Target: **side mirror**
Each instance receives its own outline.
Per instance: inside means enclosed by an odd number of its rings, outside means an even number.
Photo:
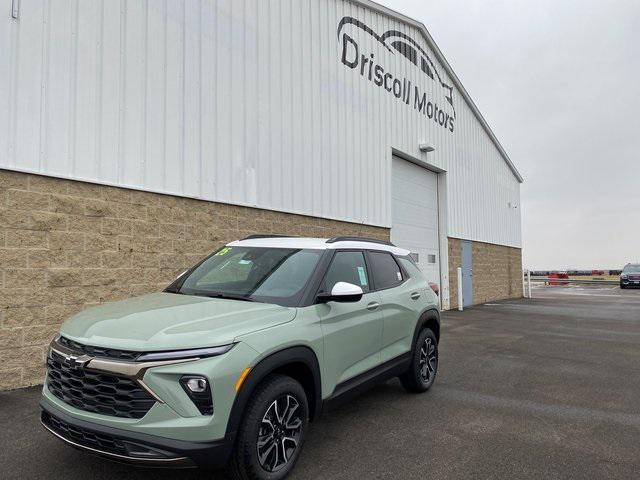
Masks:
[[[337,282],[332,289],[331,294],[323,294],[319,295],[318,299],[323,302],[335,301],[336,302],[358,302],[362,297],[364,293],[361,287],[345,282]]]

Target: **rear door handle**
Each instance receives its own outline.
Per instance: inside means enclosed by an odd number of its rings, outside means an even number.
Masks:
[[[417,292],[413,292],[411,295],[411,298],[414,300],[416,300],[420,298],[421,294]]]
[[[372,302],[367,305],[367,309],[372,311],[377,309],[378,307],[379,309],[380,304],[376,302]]]

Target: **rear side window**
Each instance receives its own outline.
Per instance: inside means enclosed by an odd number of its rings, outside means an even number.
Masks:
[[[398,261],[411,278],[419,278],[421,279],[425,277],[420,270],[414,262],[408,257],[397,257]]]
[[[383,252],[370,252],[369,255],[371,262],[372,273],[376,289],[385,289],[395,287],[403,282],[403,276],[400,268],[391,254]]]
[[[322,288],[323,291],[329,293],[337,282],[345,282],[360,286],[365,293],[369,291],[369,284],[364,256],[363,252],[337,252],[334,257],[325,277]]]

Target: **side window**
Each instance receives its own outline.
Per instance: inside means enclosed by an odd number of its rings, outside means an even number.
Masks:
[[[399,257],[397,258],[401,265],[408,274],[410,278],[414,278],[423,279],[424,276],[417,265],[408,257]]]
[[[365,293],[369,291],[369,283],[364,256],[363,252],[337,252],[334,257],[325,277],[322,287],[323,292],[330,292],[335,284],[339,282],[345,282],[360,286]]]
[[[376,289],[380,290],[398,286],[403,280],[403,276],[400,268],[391,254],[382,252],[370,252],[369,254],[371,261],[372,272]]]

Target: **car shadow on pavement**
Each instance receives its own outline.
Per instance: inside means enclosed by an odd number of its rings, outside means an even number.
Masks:
[[[43,428],[39,420],[39,402],[42,386],[0,394],[0,422],[4,427],[0,434],[0,461],[3,479],[48,478],[56,479],[79,478],[91,478],[95,480],[146,480],[150,479],[165,480],[224,480],[230,478],[226,472],[197,469],[178,469],[144,468],[116,462],[72,448],[66,445]],[[291,478],[310,478],[317,472],[316,461],[321,458],[327,435],[332,436],[340,425],[353,422],[355,417],[360,417],[366,412],[374,413],[379,407],[393,405],[394,401],[403,392],[398,382],[392,381],[375,387],[351,401],[324,414],[321,420],[315,423],[309,431],[304,452],[297,468],[292,473]]]

